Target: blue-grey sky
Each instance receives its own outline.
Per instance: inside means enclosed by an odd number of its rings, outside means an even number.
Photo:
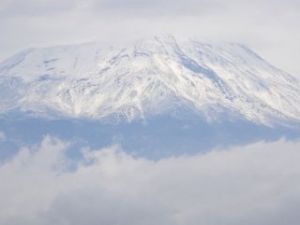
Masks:
[[[300,15],[300,0],[281,1],[277,0],[254,0],[250,1],[240,0],[114,0],[0,0],[0,6],[0,61],[18,51],[27,47],[74,43],[88,41],[120,41],[152,35],[167,33],[173,34],[178,37],[198,37],[202,40],[213,41],[230,41],[244,43],[275,65],[300,78],[300,65],[297,61],[300,57],[300,31],[299,27]]]

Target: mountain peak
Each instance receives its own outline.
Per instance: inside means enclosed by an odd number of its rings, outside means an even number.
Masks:
[[[117,115],[129,121],[143,119],[162,114],[170,115],[182,109],[190,110],[210,121],[220,120],[225,115],[231,115],[232,119],[242,118],[255,123],[269,125],[291,121],[299,121],[300,115],[300,95],[299,80],[275,68],[265,61],[255,53],[243,45],[234,43],[210,44],[199,42],[195,40],[178,41],[171,35],[143,39],[127,45],[107,46],[97,43],[29,49],[14,56],[0,64],[0,81],[1,91],[0,112],[5,113],[15,110],[46,115],[52,112],[69,117],[85,117],[99,120]]]

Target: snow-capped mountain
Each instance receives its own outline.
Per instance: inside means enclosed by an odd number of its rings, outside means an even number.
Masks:
[[[144,156],[159,157],[183,153],[190,153],[209,150],[215,147],[249,143],[260,140],[273,140],[281,138],[293,139],[300,137],[300,83],[298,79],[274,67],[243,45],[230,43],[212,44],[201,43],[195,40],[177,41],[172,37],[156,37],[142,40],[128,44],[108,46],[100,43],[92,43],[44,48],[32,48],[15,55],[0,64],[0,130],[7,138],[0,143],[0,156],[5,157],[22,145],[38,143],[46,135],[50,135],[71,141],[75,147],[72,155],[84,146],[99,148],[116,143],[121,145],[127,150]]]
[[[19,53],[0,64],[0,114],[6,114],[13,111],[25,112],[41,116],[58,115],[71,118],[90,118],[100,120],[110,118],[124,119],[128,121],[142,120],[159,115],[176,115],[183,111],[191,111],[202,116],[208,121],[218,121],[225,117],[230,120],[237,118],[241,118],[254,123],[270,126],[300,121],[300,82],[294,77],[274,67],[243,45],[230,43],[212,45],[192,40],[178,42],[172,37],[156,37],[148,39],[140,40],[124,46],[104,46],[98,43],[92,43],[44,48],[32,48]]]

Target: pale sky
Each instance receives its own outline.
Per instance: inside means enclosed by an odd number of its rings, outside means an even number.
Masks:
[[[255,51],[274,65],[300,78],[300,65],[298,61],[300,57],[300,31],[299,27],[300,15],[300,0],[254,0],[250,1],[246,0],[144,0],[19,0],[0,0],[0,26],[1,30],[0,41],[0,61],[25,48],[37,46],[48,46],[60,44],[66,44],[90,41],[121,41],[162,34],[172,34],[180,38],[196,37],[205,41],[226,41],[243,43]]]

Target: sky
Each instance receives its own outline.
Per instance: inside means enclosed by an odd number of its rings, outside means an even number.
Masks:
[[[25,0],[0,0],[0,7],[0,61],[25,48],[39,46],[46,46],[94,41],[109,42],[120,42],[150,36],[164,34],[171,34],[179,38],[197,38],[203,41],[223,41],[238,42],[246,45],[255,51],[274,65],[300,78],[300,65],[297,61],[300,57],[300,31],[299,27],[300,15],[300,0],[251,0],[156,0]]]
[[[0,160],[0,224],[11,225],[19,224],[42,225],[122,224],[127,225],[215,225],[298,224],[300,219],[300,178],[300,160],[299,141],[278,140],[274,142],[260,142],[245,146],[237,146],[226,149],[213,149],[209,152],[192,155],[183,155],[154,160],[132,156],[116,144],[104,149],[92,150],[88,147],[82,149],[82,158],[72,159],[67,155],[74,143],[46,135],[41,142],[20,148],[12,158]],[[276,66],[300,78],[300,31],[299,27],[300,15],[300,0],[121,0],[0,0],[0,61],[28,47],[68,44],[96,41],[107,43],[117,43],[160,34],[172,34],[178,38],[194,38],[209,42],[227,41],[245,44]],[[6,133],[0,130],[0,144],[10,138]]]
[[[66,157],[68,148],[73,144],[47,135],[41,143],[20,149],[19,153],[9,160],[0,163],[0,224],[11,225],[19,224],[42,225],[80,225],[87,224],[91,225],[108,224],[137,225],[220,225],[247,225],[268,224],[272,225],[293,224],[299,224],[300,196],[300,179],[294,179],[300,176],[300,154],[299,150],[300,142],[288,142],[284,140],[269,143],[261,142],[241,147],[234,147],[226,150],[216,149],[204,154],[185,156],[171,157],[155,161],[143,158],[137,158],[127,154],[119,146],[112,146],[97,151],[83,150],[84,157],[78,161],[73,161]]]

